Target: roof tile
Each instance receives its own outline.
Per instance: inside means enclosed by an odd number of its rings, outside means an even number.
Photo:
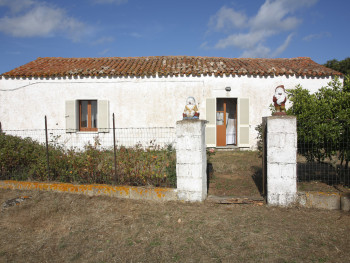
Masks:
[[[131,76],[144,77],[157,76],[189,76],[212,75],[216,76],[231,75],[279,75],[316,76],[334,76],[343,74],[318,64],[307,57],[266,59],[258,58],[229,58],[207,57],[177,56],[155,56],[151,57],[116,57],[94,58],[68,58],[52,57],[40,58],[0,75],[4,77],[39,77],[72,76]]]

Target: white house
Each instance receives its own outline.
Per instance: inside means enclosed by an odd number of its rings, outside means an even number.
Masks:
[[[256,145],[256,126],[261,123],[261,117],[270,115],[269,107],[276,86],[283,84],[287,90],[299,84],[313,92],[330,82],[333,77],[341,74],[316,63],[309,58],[273,59],[226,58],[178,56],[160,56],[158,57],[133,57],[127,58],[117,57],[95,58],[40,58],[1,75],[0,80],[0,121],[4,130],[42,129],[44,115],[48,116],[48,129],[64,129],[68,136],[79,136],[79,134],[99,134],[109,138],[113,112],[116,117],[116,128],[163,127],[174,127],[176,122],[181,119],[187,97],[192,95],[196,99],[200,113],[200,119],[207,119],[206,142],[207,146],[214,147],[234,145],[241,148],[246,147],[253,149]]]

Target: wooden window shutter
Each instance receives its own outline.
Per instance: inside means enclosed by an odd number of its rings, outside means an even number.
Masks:
[[[65,110],[66,128],[66,132],[68,133],[72,133],[77,131],[77,125],[79,117],[77,113],[77,108],[76,101],[74,100],[69,100],[65,102]]]
[[[250,147],[249,140],[250,133],[249,130],[250,129],[249,124],[249,116],[250,112],[249,105],[249,98],[239,98],[238,103],[238,146],[241,147]]]
[[[215,147],[216,145],[216,98],[209,98],[207,99],[206,100],[206,119],[208,122],[206,125],[206,133],[205,138],[207,147]]]
[[[109,132],[109,101],[107,100],[98,100],[97,105],[98,103],[97,113],[98,117],[97,118],[97,122],[98,132]]]

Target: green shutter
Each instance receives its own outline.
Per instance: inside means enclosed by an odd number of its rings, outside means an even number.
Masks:
[[[205,135],[206,142],[206,146],[209,147],[215,147],[216,145],[216,98],[209,98],[207,99],[206,100],[206,119],[208,122],[206,126],[206,137]]]
[[[249,108],[249,98],[240,98],[238,101],[238,146],[241,147],[250,147],[249,140],[249,134],[250,136],[249,128],[250,130],[249,123],[249,113],[250,115]]]
[[[98,132],[109,132],[109,101],[107,100],[98,100],[98,106],[97,113],[98,117],[97,120]]]
[[[65,102],[65,110],[66,128],[66,132],[69,133],[76,132],[77,130],[77,121],[78,115],[76,111],[77,111],[76,101],[74,100],[70,100]]]

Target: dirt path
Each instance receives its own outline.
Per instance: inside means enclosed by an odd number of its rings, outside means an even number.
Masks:
[[[249,205],[227,205],[217,204],[207,201],[203,203],[188,203],[176,202],[160,203],[126,200],[104,197],[91,197],[80,195],[44,192],[0,190],[0,262],[347,262],[350,256],[350,214],[338,211],[328,211],[292,208],[286,209]],[[21,196],[28,196],[16,205],[3,208],[2,203]]]
[[[208,191],[209,195],[222,196],[231,196],[255,198],[255,199],[261,197],[262,189],[262,161],[257,152],[243,151],[217,151],[215,155],[209,157],[209,161],[212,165],[213,173],[209,180],[209,189]],[[350,192],[350,189],[341,185],[332,185],[319,181],[308,181],[298,182],[298,190],[301,191],[337,192],[344,192],[342,193]]]
[[[261,160],[258,156],[258,152],[246,152],[218,151],[215,155],[210,157],[208,161],[212,164],[213,170],[213,174],[209,179],[209,189],[208,191],[209,195],[222,196],[233,196],[257,198],[261,197],[262,177]]]
[[[209,195],[222,196],[232,196],[259,198],[261,195],[258,188],[252,176],[247,176],[246,172],[236,172],[231,174],[222,174],[216,173],[214,177],[210,182]]]

